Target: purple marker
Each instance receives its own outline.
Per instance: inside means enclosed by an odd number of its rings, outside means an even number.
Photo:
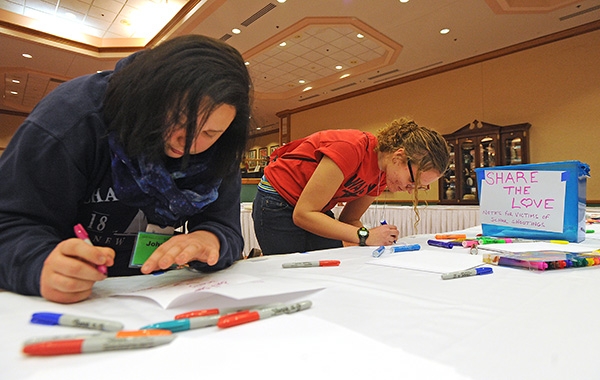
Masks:
[[[442,241],[434,240],[431,239],[427,241],[427,244],[431,246],[441,247],[444,248],[451,249],[455,246],[451,243]]]

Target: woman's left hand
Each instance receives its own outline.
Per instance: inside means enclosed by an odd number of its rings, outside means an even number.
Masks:
[[[174,265],[184,265],[192,261],[200,261],[212,266],[218,262],[220,249],[220,242],[216,235],[208,231],[196,231],[191,233],[176,235],[160,245],[147,260],[141,268],[142,273],[148,274],[154,271],[167,269]]]

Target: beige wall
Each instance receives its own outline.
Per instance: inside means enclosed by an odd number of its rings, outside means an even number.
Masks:
[[[600,140],[600,50],[600,30],[451,71],[294,114],[291,117],[291,138],[296,139],[322,129],[354,128],[373,132],[394,118],[410,115],[420,124],[436,129],[443,134],[450,133],[475,119],[500,125],[528,122],[532,124],[530,131],[530,158],[532,162],[546,162],[568,160],[579,160],[590,164],[592,177],[588,180],[587,197],[589,201],[600,202],[600,175],[594,171],[600,167],[600,154],[596,154]],[[0,148],[5,146],[23,118],[0,113]],[[267,147],[278,143],[278,135],[275,133],[251,139],[249,148]],[[438,200],[437,185],[423,199]],[[394,195],[393,199],[408,200],[406,194]]]
[[[547,162],[569,160],[580,160],[590,165],[592,177],[588,180],[587,201],[600,201],[600,173],[595,173],[594,168],[600,168],[600,156],[597,152],[600,141],[600,57],[600,30],[586,34],[451,71],[294,114],[291,117],[291,138],[296,139],[321,129],[354,128],[373,132],[394,118],[401,116],[412,116],[417,123],[433,128],[444,134],[452,132],[476,119],[498,125],[504,125],[528,122],[532,124],[530,131],[530,162]],[[430,189],[427,199],[438,199],[437,187]],[[393,199],[408,200],[408,196],[404,194]]]

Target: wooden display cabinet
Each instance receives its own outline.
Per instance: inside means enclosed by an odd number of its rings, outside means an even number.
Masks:
[[[482,167],[489,167],[529,163],[528,131],[532,124],[526,123],[505,126],[501,126],[475,120],[474,122],[466,125],[453,133],[444,136],[450,146],[451,152],[451,158],[448,171],[440,178],[439,189],[440,204],[459,204],[474,205],[478,204],[477,183],[475,168]]]

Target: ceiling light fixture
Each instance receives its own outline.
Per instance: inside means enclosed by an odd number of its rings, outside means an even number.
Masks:
[[[443,34],[444,35],[449,33],[450,31],[450,29],[446,28],[444,28],[440,30],[440,34]]]
[[[12,83],[19,84],[20,82],[20,80],[14,79],[12,79]]]
[[[19,93],[15,91],[10,91],[10,94],[15,95],[17,95]]]
[[[32,55],[31,55],[27,53],[23,53],[22,56],[29,59],[33,58]]]
[[[365,37],[363,34],[359,33],[355,36],[360,39],[361,39]]]
[[[306,82],[306,81],[302,79],[300,80],[299,81],[300,84],[305,84]]]
[[[313,87],[309,86],[305,88],[304,87],[303,92],[311,90]]]
[[[241,32],[241,30],[237,28],[233,28],[232,31],[232,33],[236,34],[240,34]]]
[[[336,70],[340,70],[344,67],[341,65],[336,65],[335,68]]]
[[[286,42],[282,42],[279,44],[280,47],[284,47],[288,44]]]
[[[349,73],[345,73],[347,74],[342,74],[344,75],[340,76],[340,79],[343,79],[349,77],[350,75]]]

